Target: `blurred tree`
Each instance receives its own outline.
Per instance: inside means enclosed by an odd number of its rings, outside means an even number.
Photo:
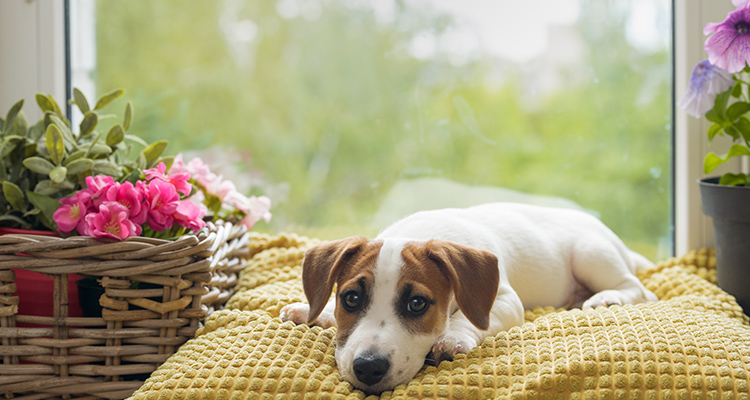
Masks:
[[[457,65],[448,53],[437,52],[433,58],[415,58],[409,48],[420,34],[439,36],[455,24],[451,16],[399,1],[393,19],[383,22],[367,4],[334,0],[298,2],[313,7],[282,16],[283,2],[240,0],[210,2],[199,0],[129,1],[97,0],[97,86],[103,90],[125,86],[137,110],[133,131],[148,140],[169,139],[171,152],[200,149],[216,145],[247,154],[245,168],[258,171],[266,185],[255,188],[275,200],[270,230],[294,230],[326,238],[355,234],[373,234],[366,225],[390,187],[400,179],[432,175],[472,185],[506,187],[530,193],[566,197],[597,213],[633,247],[654,259],[659,242],[670,237],[670,63],[667,49],[652,53],[638,52],[625,38],[626,9],[621,2],[585,0],[575,29],[587,52],[581,64],[552,71],[564,84],[555,91],[532,94],[529,88],[539,77],[527,68],[487,55]],[[273,189],[280,182],[289,186],[286,195]],[[502,70],[502,85],[488,84]]]

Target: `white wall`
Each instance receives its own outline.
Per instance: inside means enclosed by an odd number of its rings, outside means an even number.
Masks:
[[[30,122],[37,120],[41,117],[34,97],[37,92],[52,94],[64,110],[65,88],[66,60],[64,38],[64,2],[60,0],[1,0],[0,5],[0,114],[4,115],[17,100],[25,97],[24,110]]]

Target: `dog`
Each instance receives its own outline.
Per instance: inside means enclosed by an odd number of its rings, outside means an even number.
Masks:
[[[354,237],[316,245],[305,252],[302,268],[302,284],[309,304],[297,303],[283,307],[280,314],[282,320],[336,328],[336,362],[342,378],[366,392],[375,393],[391,389],[412,379],[428,359],[436,364],[480,345],[484,339],[524,323],[524,309],[545,306],[572,308],[631,304],[658,300],[635,276],[636,271],[654,266],[645,257],[629,250],[615,234],[596,218],[582,211],[509,203],[493,203],[462,209],[447,209],[417,212],[393,224],[373,239]],[[336,295],[330,298],[335,285]]]

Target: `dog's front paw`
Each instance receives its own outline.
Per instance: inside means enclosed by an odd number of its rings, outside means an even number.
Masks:
[[[308,322],[310,309],[309,304],[303,303],[293,303],[282,308],[279,316],[282,321],[291,321],[297,324],[307,324]],[[334,314],[325,308],[318,316],[313,324],[325,329],[336,326]]]
[[[282,321],[291,321],[297,324],[302,324],[307,323],[310,308],[308,304],[302,303],[294,303],[283,307],[280,312],[280,317]]]
[[[624,303],[622,296],[620,292],[615,290],[605,290],[594,295],[583,303],[582,308],[588,308],[586,307],[595,308],[599,306],[623,305]]]
[[[439,337],[432,347],[426,358],[426,364],[438,366],[443,361],[452,361],[457,354],[467,354],[473,347],[477,346],[477,342],[468,337],[464,337],[453,333],[445,333]]]

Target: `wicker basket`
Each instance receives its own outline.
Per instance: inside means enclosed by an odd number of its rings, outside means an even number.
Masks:
[[[244,227],[220,224],[210,226],[209,233],[198,236],[184,236],[175,241],[138,237],[116,242],[83,237],[60,238],[18,234],[0,236],[0,394],[8,398],[38,399],[49,398],[126,398],[142,385],[143,380],[195,333],[204,317],[228,299],[247,256],[249,234]],[[11,268],[38,272],[53,277],[54,291],[50,317],[19,315],[18,309],[21,299],[13,295],[16,291],[15,275]],[[105,290],[99,301],[103,308],[101,317],[69,317],[68,274],[83,274],[96,277]],[[147,282],[152,289],[137,289],[133,282]]]

